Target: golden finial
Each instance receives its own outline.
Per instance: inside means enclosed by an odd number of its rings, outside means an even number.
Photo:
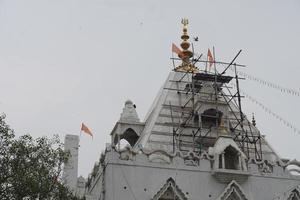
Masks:
[[[219,133],[222,135],[228,135],[228,131],[226,126],[224,124],[224,120],[222,116],[220,124],[218,130],[219,128]]]
[[[187,72],[195,73],[199,71],[198,70],[190,61],[190,59],[193,55],[193,51],[192,53],[189,49],[190,45],[189,40],[188,42],[189,36],[187,30],[187,26],[189,23],[188,19],[184,18],[181,21],[181,22],[183,26],[183,33],[181,37],[182,41],[183,40],[180,45],[182,49],[183,49],[181,54],[177,55],[182,59],[182,64],[176,68],[176,71],[180,71]]]

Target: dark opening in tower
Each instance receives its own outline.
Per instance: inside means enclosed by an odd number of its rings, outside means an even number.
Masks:
[[[218,110],[212,108],[207,110],[206,110],[201,114],[201,118],[202,126],[203,128],[207,128],[216,127],[220,125],[222,116],[224,114],[220,111],[216,111]]]
[[[239,152],[231,146],[229,146],[223,151],[225,152],[224,157],[225,155],[225,169],[235,169],[235,170],[239,169]]]

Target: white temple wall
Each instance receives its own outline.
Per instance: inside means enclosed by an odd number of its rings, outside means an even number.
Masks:
[[[166,164],[150,162],[145,159],[139,159],[139,157],[143,157],[145,155],[138,155],[134,160],[120,160],[116,152],[109,152],[107,155],[107,165],[105,175],[105,200],[141,199],[150,200],[163,187],[167,180],[171,177],[175,180],[176,184],[189,200],[202,200],[217,199],[223,192],[229,183],[219,183],[212,174],[209,160],[201,160],[199,166],[188,166],[179,162],[175,166],[174,161],[170,164]],[[253,200],[262,199],[266,200],[275,198],[277,195],[282,194],[290,188],[294,187],[300,184],[300,180],[293,179],[285,173],[282,177],[282,171],[279,166],[277,170],[280,176],[273,175],[252,174],[244,183],[239,183],[244,193],[249,200]],[[98,189],[96,191],[100,192]]]

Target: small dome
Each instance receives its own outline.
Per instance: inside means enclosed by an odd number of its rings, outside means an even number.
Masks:
[[[127,100],[125,103],[125,105],[123,109],[123,113],[122,111],[120,119],[119,121],[128,122],[139,122],[139,120],[135,107],[136,109],[136,107],[131,100]]]
[[[133,102],[131,100],[127,100],[125,103],[125,105],[133,105]]]

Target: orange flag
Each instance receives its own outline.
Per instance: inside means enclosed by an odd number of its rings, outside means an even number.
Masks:
[[[182,55],[183,54],[181,49],[179,49],[173,42],[172,45],[172,52],[177,53],[175,54]]]
[[[93,135],[90,129],[83,123],[82,123],[81,127],[81,131],[85,132],[87,134],[93,137]]]
[[[211,52],[209,48],[208,51],[207,55],[209,63],[209,67],[211,67],[214,62],[215,62]]]

